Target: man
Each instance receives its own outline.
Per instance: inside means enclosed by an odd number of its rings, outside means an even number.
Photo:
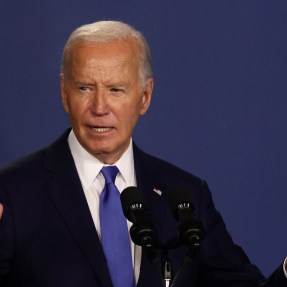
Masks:
[[[127,251],[115,261],[127,257],[127,261],[113,266],[111,262],[116,255],[109,253],[106,244],[115,237],[114,245],[122,240],[118,235],[110,236],[105,235],[107,225],[111,225],[116,218],[108,224],[102,224],[102,220],[108,220],[112,213],[103,215],[102,195],[110,186],[120,191],[129,186],[137,186],[145,195],[149,211],[149,215],[155,226],[159,242],[165,243],[171,238],[176,237],[178,232],[178,223],[172,216],[167,203],[167,196],[170,189],[180,186],[190,191],[195,209],[196,218],[201,221],[205,233],[205,237],[197,253],[191,262],[187,264],[176,279],[174,286],[286,286],[287,280],[284,274],[282,264],[267,281],[255,266],[251,264],[242,249],[234,244],[226,229],[223,221],[213,204],[211,195],[205,182],[194,176],[166,162],[146,154],[132,142],[132,132],[139,117],[145,114],[149,107],[153,88],[149,49],[142,35],[124,23],[113,21],[102,21],[80,27],[73,32],[66,45],[63,54],[61,77],[61,90],[63,105],[70,118],[72,129],[67,130],[59,139],[46,148],[16,161],[2,168],[0,172],[0,197],[2,217],[0,221],[0,278],[1,286],[57,287],[68,286],[72,287],[113,286],[144,286],[157,287],[162,285],[161,277],[146,252],[129,239]],[[175,275],[189,247],[181,246],[170,251],[169,258]],[[114,179],[109,183],[103,169],[115,165],[119,171]],[[132,264],[132,282],[126,283],[119,277],[128,270],[128,260]],[[117,275],[113,275],[116,268],[120,268]],[[129,232],[124,226],[120,231]],[[108,247],[113,251],[113,246]]]

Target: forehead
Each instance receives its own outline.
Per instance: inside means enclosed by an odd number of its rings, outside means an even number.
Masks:
[[[133,40],[121,40],[108,43],[104,43],[96,44],[93,43],[77,45],[71,52],[70,63],[69,67],[73,70],[82,69],[94,69],[98,70],[115,69],[118,67],[138,67],[138,61],[139,59],[138,54],[137,47]]]

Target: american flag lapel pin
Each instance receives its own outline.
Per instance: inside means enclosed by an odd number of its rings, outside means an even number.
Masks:
[[[154,189],[152,190],[160,196],[162,195],[162,191],[156,188],[152,188]]]

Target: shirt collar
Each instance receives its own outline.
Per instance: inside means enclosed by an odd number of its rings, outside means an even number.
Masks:
[[[88,188],[95,178],[100,172],[102,168],[105,164],[95,157],[86,151],[79,142],[74,133],[71,129],[68,139],[69,146],[77,169],[80,179],[84,189]],[[128,147],[119,160],[114,164],[118,167],[120,174],[127,185],[131,185],[135,182],[134,163],[132,143],[132,138]]]

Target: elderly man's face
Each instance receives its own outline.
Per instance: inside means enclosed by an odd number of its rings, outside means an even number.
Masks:
[[[87,151],[105,163],[112,164],[118,160],[123,153],[128,147],[133,130],[137,122],[139,116],[144,114],[147,110],[150,103],[153,85],[153,80],[149,79],[144,85],[140,80],[138,70],[139,66],[135,43],[131,40],[127,41],[121,41],[104,44],[87,44],[74,48],[71,55],[71,59],[68,66],[61,77],[61,87],[62,99],[65,110],[69,115],[72,127],[78,140]]]

